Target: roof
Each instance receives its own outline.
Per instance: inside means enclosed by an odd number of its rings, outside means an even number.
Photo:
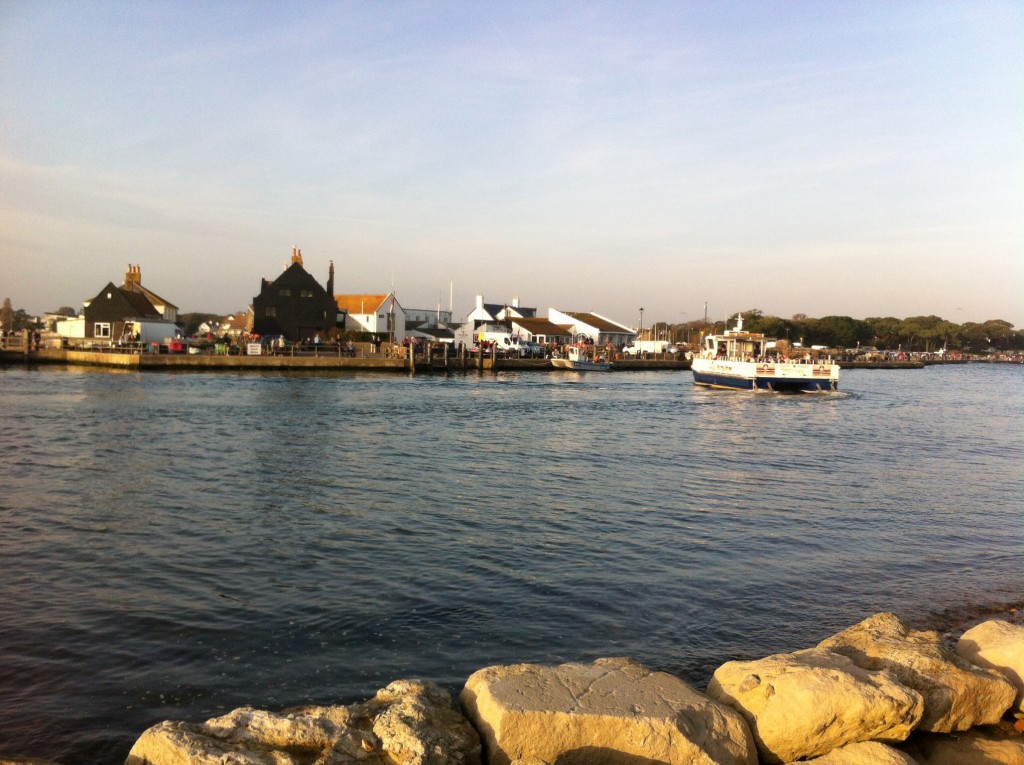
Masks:
[[[130,305],[138,317],[151,316],[160,316],[161,314],[144,293],[138,292],[123,288],[117,288],[120,293]]]
[[[564,313],[582,323],[586,324],[595,328],[602,332],[626,334],[635,334],[633,330],[629,328],[589,312],[579,312],[565,311]]]
[[[339,310],[347,312],[349,314],[364,314],[373,313],[380,309],[390,295],[390,292],[386,294],[363,294],[335,295],[334,298]]]
[[[512,318],[511,321],[516,325],[523,328],[532,335],[543,335],[547,336],[560,335],[564,335],[568,336],[572,334],[570,326],[556,324],[545,318],[529,318]]]
[[[176,309],[179,307],[160,297],[147,288],[140,284],[135,284],[134,286],[124,288],[143,294],[154,306],[161,305],[171,308]]]

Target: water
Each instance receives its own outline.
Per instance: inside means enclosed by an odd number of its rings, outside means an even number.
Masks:
[[[399,677],[428,677],[457,692],[472,671],[494,663],[567,661],[626,655],[703,687],[718,663],[807,647],[879,610],[894,610],[912,623],[949,607],[1024,600],[1024,450],[1022,368],[973,364],[916,371],[844,371],[841,393],[825,396],[779,396],[694,389],[690,373],[392,375],[119,373],[76,369],[0,369],[0,752],[54,758],[68,765],[121,762],[142,730],[163,719],[202,720],[245,704],[266,708],[359,701]]]

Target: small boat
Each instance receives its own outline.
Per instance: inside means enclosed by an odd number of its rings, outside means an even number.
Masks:
[[[552,358],[551,362],[554,368],[581,371],[610,371],[613,365],[609,362],[592,359],[588,347],[580,344],[574,344],[569,346],[565,357]]]
[[[789,358],[777,352],[774,341],[762,334],[743,331],[743,316],[738,315],[734,330],[725,329],[724,334],[705,336],[700,354],[692,360],[691,368],[695,384],[712,387],[781,392],[826,393],[838,390],[839,366],[830,359],[815,359],[808,353],[800,358]]]

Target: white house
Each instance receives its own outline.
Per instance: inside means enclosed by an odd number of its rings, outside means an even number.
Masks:
[[[477,295],[475,308],[467,317],[466,322],[472,330],[484,324],[491,324],[508,321],[515,318],[536,317],[536,309],[520,306],[519,297],[513,298],[512,303],[494,304],[485,303],[483,295]]]
[[[632,329],[607,318],[591,312],[563,312],[549,307],[548,317],[549,321],[556,325],[567,327],[574,337],[584,336],[597,345],[612,345],[620,347],[632,341],[638,334]]]
[[[393,292],[383,294],[361,294],[335,295],[339,313],[345,313],[345,329],[367,332],[400,343],[407,336],[406,327],[406,312],[397,301]]]

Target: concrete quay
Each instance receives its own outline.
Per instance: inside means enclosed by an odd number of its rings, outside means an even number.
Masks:
[[[42,364],[107,367],[134,370],[183,370],[279,371],[294,370],[377,371],[419,373],[480,370],[489,371],[517,370],[536,371],[555,371],[549,359],[478,358],[463,356],[402,356],[379,354],[353,356],[343,356],[326,353],[297,355],[264,355],[168,354],[43,348],[38,350],[0,350],[0,364]],[[688,360],[661,359],[614,360],[612,370],[685,370],[691,368]]]

